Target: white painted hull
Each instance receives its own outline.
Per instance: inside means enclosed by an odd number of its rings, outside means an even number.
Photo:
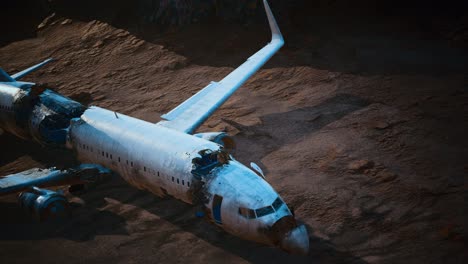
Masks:
[[[85,163],[96,163],[111,169],[120,175],[132,185],[140,189],[145,189],[160,196],[167,194],[191,204],[193,203],[193,192],[197,182],[191,172],[193,168],[192,159],[199,156],[198,151],[206,149],[219,150],[220,146],[215,143],[144,121],[97,107],[91,107],[78,119],[72,120],[67,146],[76,150],[78,159]]]

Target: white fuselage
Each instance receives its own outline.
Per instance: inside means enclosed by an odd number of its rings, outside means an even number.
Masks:
[[[260,231],[272,226],[280,219],[286,216],[291,216],[291,212],[273,188],[261,177],[245,166],[231,158],[228,163],[214,168],[205,175],[201,183],[192,172],[194,168],[193,159],[199,157],[199,152],[203,150],[218,151],[223,147],[210,141],[155,124],[97,107],[91,107],[86,110],[80,118],[73,119],[70,126],[67,146],[75,150],[80,161],[84,163],[96,163],[108,168],[121,175],[126,181],[140,189],[145,189],[160,196],[169,195],[191,204],[195,203],[194,196],[201,195],[205,198],[202,202],[206,207],[207,212],[214,223],[231,233],[246,239],[268,244],[272,244],[271,239]],[[241,208],[249,210],[253,216],[240,215]],[[267,212],[261,215],[256,214],[257,209],[266,208]],[[273,209],[272,205],[276,199],[280,200],[280,205]]]
[[[193,200],[191,188],[196,180],[191,172],[193,167],[192,159],[199,156],[198,152],[205,149],[217,150],[221,147],[215,143],[151,123],[97,107],[91,107],[78,119],[72,120],[69,133],[68,146],[76,150],[80,161],[90,163],[96,163],[109,168],[123,177],[126,181],[140,189],[145,189],[160,196],[168,194],[185,202],[192,204]]]

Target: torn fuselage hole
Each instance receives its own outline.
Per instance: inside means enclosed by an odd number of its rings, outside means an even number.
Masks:
[[[218,167],[228,163],[231,158],[228,153],[222,149],[214,151],[209,149],[205,149],[198,152],[200,156],[193,159],[192,161],[193,167],[192,172],[195,177],[200,178],[204,176],[209,174],[215,167]]]

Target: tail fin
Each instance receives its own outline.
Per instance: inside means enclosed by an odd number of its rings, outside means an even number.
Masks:
[[[0,82],[14,82],[15,80],[8,75],[4,70],[0,68]]]
[[[51,61],[52,61],[52,58],[49,58],[38,64],[26,69],[15,74],[11,76],[11,77],[7,75],[12,81],[16,81],[28,74],[38,69],[46,64]],[[0,79],[2,74],[0,71]]]

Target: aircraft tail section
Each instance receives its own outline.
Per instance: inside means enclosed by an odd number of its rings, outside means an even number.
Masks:
[[[8,75],[4,70],[0,68],[0,82],[14,82],[15,80]]]

